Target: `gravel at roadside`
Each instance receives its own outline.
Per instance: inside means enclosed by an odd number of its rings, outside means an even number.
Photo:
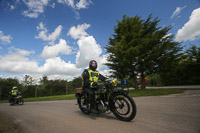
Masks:
[[[7,115],[2,113],[0,113],[0,133],[20,133],[20,129],[13,119]]]

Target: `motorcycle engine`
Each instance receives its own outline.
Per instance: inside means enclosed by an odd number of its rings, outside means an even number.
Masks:
[[[101,99],[98,105],[98,110],[102,111],[100,112],[105,112],[107,110],[107,106],[104,104],[102,100]]]

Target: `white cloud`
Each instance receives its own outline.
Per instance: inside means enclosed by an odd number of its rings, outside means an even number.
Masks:
[[[38,18],[39,15],[45,12],[45,8],[48,6],[54,8],[56,7],[54,6],[58,3],[65,5],[66,5],[72,9],[72,10],[75,14],[75,18],[78,19],[80,18],[79,12],[78,12],[79,10],[88,8],[92,3],[92,1],[90,0],[53,0],[55,1],[49,0],[16,0],[12,2],[8,2],[8,4],[10,11],[15,10],[15,9],[23,4],[25,4],[25,5],[27,9],[22,9],[22,15],[26,17],[33,18]]]
[[[7,44],[11,43],[11,39],[12,39],[11,35],[9,35],[5,36],[3,32],[3,31],[0,30],[0,40],[3,44]]]
[[[58,3],[66,4],[71,7],[74,8],[75,8],[74,1],[75,0],[57,0]]]
[[[56,74],[61,75],[65,74],[68,75],[73,75],[80,74],[81,70],[81,68],[78,68],[74,65],[76,64],[73,64],[70,62],[67,63],[59,57],[54,57],[56,58],[51,58],[46,60],[44,65],[43,66],[39,68],[39,72],[46,75],[58,75]]]
[[[91,0],[79,0],[79,2],[75,2],[74,0],[57,0],[58,3],[66,4],[67,5],[75,10],[84,9],[86,8],[92,3]]]
[[[33,18],[37,18],[39,14],[43,13],[44,11],[44,7],[48,5],[49,1],[50,0],[23,0],[23,1],[28,8],[28,10],[23,11],[23,15],[27,17]]]
[[[76,67],[81,68],[88,67],[89,61],[94,60],[96,60],[98,63],[98,68],[102,68],[107,66],[103,65],[103,64],[107,62],[106,57],[108,55],[102,55],[102,50],[101,46],[97,43],[94,37],[88,34],[85,30],[87,30],[90,26],[90,24],[89,24],[83,23],[85,24],[79,25],[76,28],[75,26],[71,27],[67,35],[71,36],[74,39],[78,39],[77,42],[79,49],[76,56]]]
[[[112,76],[110,75],[112,74],[111,71],[113,70],[107,69],[105,70],[99,71],[100,73],[101,74],[105,76],[106,77]]]
[[[77,19],[81,18],[80,17],[78,10],[83,9],[85,9],[89,7],[89,5],[93,2],[90,0],[80,0],[77,2],[74,1],[76,0],[57,0],[58,3],[65,4],[72,8],[72,9],[75,14],[75,18]]]
[[[14,10],[15,8],[14,4],[13,6],[12,4],[10,7],[10,10]]]
[[[31,60],[26,56],[28,56],[34,53],[34,51],[28,51],[20,49],[17,49],[12,47],[11,49],[10,47],[9,54],[5,55],[4,56],[0,55],[0,61],[1,63],[0,68],[0,72],[15,73],[24,73],[28,72],[32,73],[37,72],[38,66],[37,62]]]
[[[81,0],[76,4],[76,8],[79,9],[84,9],[88,7],[92,2],[89,0]]]
[[[193,11],[188,22],[180,29],[178,31],[176,34],[175,40],[178,41],[186,41],[191,40],[189,41],[196,40],[199,36],[200,38],[200,25],[199,27],[200,21],[200,8],[198,8],[194,10]]]
[[[76,66],[79,68],[88,66],[89,61],[94,59],[94,61],[95,59],[98,63],[100,55],[102,54],[102,50],[99,44],[97,44],[97,43],[93,36],[89,36],[85,37],[81,37],[78,41],[77,43],[79,47],[79,50],[76,56]]]
[[[42,57],[46,58],[50,58],[58,56],[60,54],[68,55],[70,54],[72,50],[70,46],[66,44],[68,43],[63,39],[60,39],[59,43],[55,45],[51,46],[45,46],[43,50],[41,56],[42,54]]]
[[[186,8],[186,6],[182,7],[177,7],[175,11],[173,13],[171,17],[171,19],[179,15],[184,8]]]
[[[35,53],[34,51],[28,51],[23,49],[13,48],[15,47],[10,47],[8,53],[11,54],[15,53],[15,54],[23,56],[28,56]]]
[[[173,34],[172,33],[168,33],[170,34],[165,34],[167,35],[163,36],[161,40],[166,39],[169,37],[173,36]]]
[[[99,64],[98,68],[106,68],[108,67],[104,64],[107,63],[108,63],[107,58],[109,54],[104,54],[106,55],[101,55],[103,56],[99,57]]]
[[[53,8],[55,8],[55,3],[52,3],[50,6]]]
[[[0,61],[1,63],[0,68],[0,72],[2,72],[14,74],[22,74],[41,75],[45,75],[53,77],[68,77],[72,78],[74,76],[79,76],[81,72],[82,69],[81,68],[77,68],[75,64],[73,64],[69,61],[70,62],[66,62],[59,57],[52,58],[48,59],[46,59],[44,64],[40,66],[37,64],[39,64],[38,61],[32,60],[31,60],[29,56],[35,53],[34,51],[29,51],[21,49],[16,49],[18,48],[11,47],[7,55],[0,55]]]
[[[76,27],[75,26],[71,27],[68,33],[66,34],[72,37],[74,39],[78,39],[84,36],[87,36],[89,34],[84,30],[87,30],[90,26],[90,24],[83,23],[85,24],[79,25]]]
[[[39,33],[37,36],[34,37],[37,39],[42,39],[43,41],[47,41],[51,44],[54,44],[54,42],[60,35],[62,30],[62,26],[60,25],[53,31],[55,32],[53,32],[50,34],[49,34],[47,29],[42,22],[38,25],[40,26],[37,26],[37,31],[38,29]]]

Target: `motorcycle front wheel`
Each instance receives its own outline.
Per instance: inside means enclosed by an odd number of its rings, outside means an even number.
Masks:
[[[20,98],[18,103],[19,105],[23,105],[24,103],[24,102],[23,98]]]
[[[115,96],[112,103],[113,104],[112,107],[113,107],[112,110],[113,114],[120,120],[125,121],[131,121],[136,115],[136,111],[137,111],[135,102],[134,102],[133,98],[126,94],[119,94]]]

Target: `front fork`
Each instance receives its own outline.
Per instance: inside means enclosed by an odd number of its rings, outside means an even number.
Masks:
[[[129,93],[125,91],[116,91],[118,92],[114,92],[110,94],[109,99],[109,106],[111,111],[113,112],[115,109],[115,97],[118,95],[124,95],[125,96]]]

